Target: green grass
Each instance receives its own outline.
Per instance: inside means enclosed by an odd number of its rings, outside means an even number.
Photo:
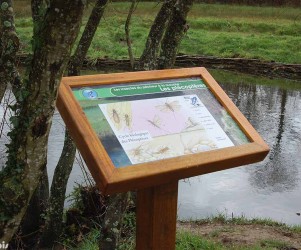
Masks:
[[[276,249],[282,249],[289,248],[289,245],[287,243],[277,240],[262,240],[260,244],[262,247]]]
[[[75,249],[88,250],[97,250],[99,249],[98,244],[99,239],[100,235],[100,230],[94,229],[85,237],[84,241]]]
[[[286,243],[278,240],[263,240],[254,245],[250,246],[233,246],[225,245],[216,242],[209,238],[205,238],[201,236],[193,234],[189,232],[179,231],[181,232],[177,232],[176,243],[176,250],[200,250],[198,249],[207,250],[224,250],[228,249],[235,250],[258,250],[262,249],[267,250],[282,249],[290,246]],[[66,245],[67,249],[98,250],[99,230],[94,229],[86,236],[84,238],[83,242],[79,244],[76,248]],[[127,250],[134,250],[136,245],[132,242],[128,244],[125,243],[117,248],[120,250],[126,249]]]
[[[255,58],[264,60],[291,63],[301,63],[301,37],[285,36],[278,36],[266,34],[261,34],[234,32],[214,32],[205,30],[191,29],[189,33],[183,41],[180,47],[180,51],[185,54],[197,54],[210,56],[227,57]]]
[[[224,5],[195,4],[189,16],[189,24],[190,28],[185,36],[179,49],[180,53],[195,55],[201,55],[223,57],[232,57],[255,58],[270,61],[274,61],[288,63],[301,63],[301,9],[286,7],[279,8],[267,7],[259,7]],[[129,3],[110,3],[98,29],[88,54],[90,58],[104,57],[115,58],[128,58],[127,46],[125,42],[124,25],[127,15],[127,11],[129,7]],[[138,7],[133,15],[131,27],[131,36],[134,56],[139,57],[143,50],[150,27],[160,7],[157,3],[143,2]],[[30,52],[30,44],[32,28],[32,23],[28,11],[28,7],[21,5],[22,9],[18,8],[19,2],[17,2],[16,15],[17,17],[16,22],[17,30],[22,42],[22,50],[26,53]]]
[[[177,233],[176,244],[176,250],[196,250],[200,249],[205,250],[222,250],[227,249],[222,246],[222,245],[198,236],[192,234],[188,232],[179,232]],[[71,246],[66,245],[67,249],[72,249],[91,250],[98,249],[99,231],[100,230],[92,230],[85,238],[82,243],[81,243],[75,248]],[[134,250],[136,246],[131,243],[129,244],[124,244],[119,247],[119,250],[124,250],[122,249],[130,250]],[[268,243],[271,244],[271,242]]]
[[[218,17],[228,19],[249,19],[253,21],[259,20],[264,20],[274,22],[279,22],[284,23],[282,22],[288,20],[297,22],[301,20],[300,9],[296,8],[288,7],[281,8],[277,7],[260,7],[235,5],[213,4],[199,4],[201,5],[195,4],[189,16],[192,16],[213,17]]]
[[[177,233],[176,246],[176,250],[190,250],[195,249],[195,250],[199,249],[206,250],[220,250],[224,249],[222,245],[214,242],[192,234],[187,232],[179,232]]]

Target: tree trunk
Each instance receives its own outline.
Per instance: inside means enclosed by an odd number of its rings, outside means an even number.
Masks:
[[[152,70],[157,69],[157,60],[160,48],[161,41],[163,37],[166,27],[172,12],[174,6],[176,1],[174,0],[165,0],[153,23],[149,33],[143,53],[140,58],[137,68],[139,70]]]
[[[83,1],[77,0],[52,0],[43,20],[39,25],[34,35],[33,42],[34,53],[28,78],[25,82],[25,87],[18,89],[19,101],[13,108],[16,115],[10,119],[14,127],[10,133],[11,142],[8,146],[8,160],[4,169],[0,174],[0,209],[1,213],[0,228],[0,241],[9,242],[19,225],[25,213],[28,204],[33,194],[39,183],[47,162],[47,146],[49,131],[55,106],[55,102],[60,81],[70,56],[72,46],[79,31],[81,18],[83,13],[84,5]]]
[[[51,195],[49,201],[49,206],[47,210],[45,227],[39,244],[39,248],[50,247],[52,246],[54,242],[58,239],[61,234],[62,230],[62,221],[64,205],[66,189],[67,184],[72,168],[76,152],[76,148],[72,139],[69,135],[68,131],[66,130],[63,150],[66,154],[64,155],[62,154],[57,165],[55,169],[54,175],[51,187]]]
[[[49,184],[47,170],[45,167],[40,184],[34,193],[27,208],[26,213],[22,221],[19,229],[17,235],[22,237],[22,245],[26,246],[27,249],[33,249],[36,244],[38,236],[40,231],[40,227],[43,223],[43,218],[41,215],[45,213],[49,196]],[[17,245],[20,241],[19,237],[14,238],[15,242],[12,242],[13,246],[10,244],[13,249],[18,248]]]
[[[40,227],[43,223],[42,214],[45,214],[46,209],[46,205],[48,201],[49,197],[49,182],[48,177],[47,168],[45,168],[40,182],[29,203],[25,214],[21,222],[19,229],[14,238],[15,242],[11,242],[12,244],[16,243],[17,245],[19,241],[19,237],[22,237],[22,245],[33,247],[36,243],[36,239],[38,238]],[[43,0],[31,0],[31,5],[33,24],[33,32],[36,37],[38,31],[39,25],[43,20],[44,16],[46,12],[46,6]]]
[[[122,193],[111,196],[107,199],[105,216],[101,226],[101,235],[99,243],[99,250],[112,250],[117,249],[118,244],[120,240],[123,218],[128,207],[130,202],[130,198],[131,192]]]
[[[16,33],[14,19],[12,4],[12,0],[0,0],[0,80],[1,78],[0,85],[0,102],[1,102],[5,92],[7,85],[10,84],[14,87],[15,84],[19,86],[20,78],[18,72],[15,65],[16,58],[16,54],[19,49],[19,39]]]
[[[187,24],[187,15],[191,8],[194,0],[178,0],[176,4],[173,8],[172,15],[167,27],[161,46],[161,50],[159,60],[159,68],[161,69],[172,68],[175,62],[178,48],[183,37],[189,27]]]
[[[51,193],[49,201],[49,205],[46,218],[46,222],[39,245],[41,247],[51,247],[53,244],[59,237],[62,231],[64,200],[65,202],[65,193],[70,173],[71,173],[75,157],[76,147],[66,128],[65,135],[65,139],[63,149],[58,163],[55,170],[51,187]],[[71,58],[68,69],[68,75],[79,75],[81,67],[94,36],[100,21],[103,15],[107,0],[98,0],[95,4],[78,45],[73,56]]]

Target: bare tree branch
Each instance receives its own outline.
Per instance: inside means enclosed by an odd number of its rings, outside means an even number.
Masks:
[[[127,42],[129,58],[130,60],[131,68],[134,69],[134,58],[132,50],[130,35],[130,23],[132,15],[133,14],[135,9],[137,5],[136,4],[136,0],[132,0],[132,1],[126,21],[125,26],[126,43]]]

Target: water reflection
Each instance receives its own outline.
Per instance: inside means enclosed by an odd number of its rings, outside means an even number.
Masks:
[[[262,162],[230,170],[223,171],[191,179],[190,184],[181,183],[180,196],[180,206],[179,217],[184,218],[196,217],[201,218],[225,210],[237,216],[244,215],[248,217],[268,217],[291,224],[301,224],[301,219],[295,214],[301,210],[300,194],[301,190],[300,182],[301,178],[301,105],[300,90],[287,89],[280,86],[268,86],[257,84],[246,84],[241,82],[237,84],[220,83],[223,88],[233,101],[270,146],[271,150],[266,159]]]
[[[286,159],[285,155],[286,146],[285,142],[283,143],[284,134],[285,130],[290,130],[289,124],[286,125],[286,107],[288,95],[286,90],[278,90],[278,95],[280,98],[280,103],[278,100],[279,105],[280,105],[278,113],[278,125],[276,118],[275,129],[277,131],[275,135],[274,143],[271,147],[271,151],[268,157],[268,161],[261,167],[257,169],[251,174],[250,178],[250,182],[257,187],[263,189],[270,190],[270,192],[281,192],[290,190],[295,189],[298,184],[298,169],[293,162],[289,165],[289,159]],[[286,156],[290,157],[293,155],[289,152]]]
[[[287,147],[292,141],[287,143],[285,142],[286,138],[291,132],[291,124],[289,121],[291,116],[298,114],[298,110],[294,110],[294,106],[287,110],[287,100],[292,97],[288,95],[288,91],[284,89],[280,89],[259,86],[253,89],[253,93],[248,92],[252,97],[252,105],[249,103],[243,106],[243,102],[237,103],[237,104],[241,110],[247,114],[250,121],[257,129],[262,130],[264,129],[262,136],[266,137],[270,135],[268,142],[271,148],[270,152],[267,159],[263,163],[255,164],[254,168],[248,169],[250,174],[249,181],[255,188],[262,189],[266,192],[281,192],[295,189],[298,184],[298,168],[294,161],[291,162],[292,157],[296,159],[297,155],[293,155],[293,152],[289,152]],[[241,91],[238,92],[238,97],[241,96]]]
[[[9,140],[7,134],[10,129],[11,126],[9,120],[10,115],[11,117],[11,112],[9,108],[8,110],[8,105],[12,105],[13,101],[14,103],[14,98],[10,90],[6,91],[4,96],[2,100],[2,102],[0,102],[0,171],[3,169],[7,158],[6,149],[5,145],[9,143]]]

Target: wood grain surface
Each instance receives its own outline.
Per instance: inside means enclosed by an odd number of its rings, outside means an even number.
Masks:
[[[175,250],[176,230],[177,207],[178,187],[178,180],[164,185],[139,190],[137,193],[137,215],[136,238],[136,250]]]

